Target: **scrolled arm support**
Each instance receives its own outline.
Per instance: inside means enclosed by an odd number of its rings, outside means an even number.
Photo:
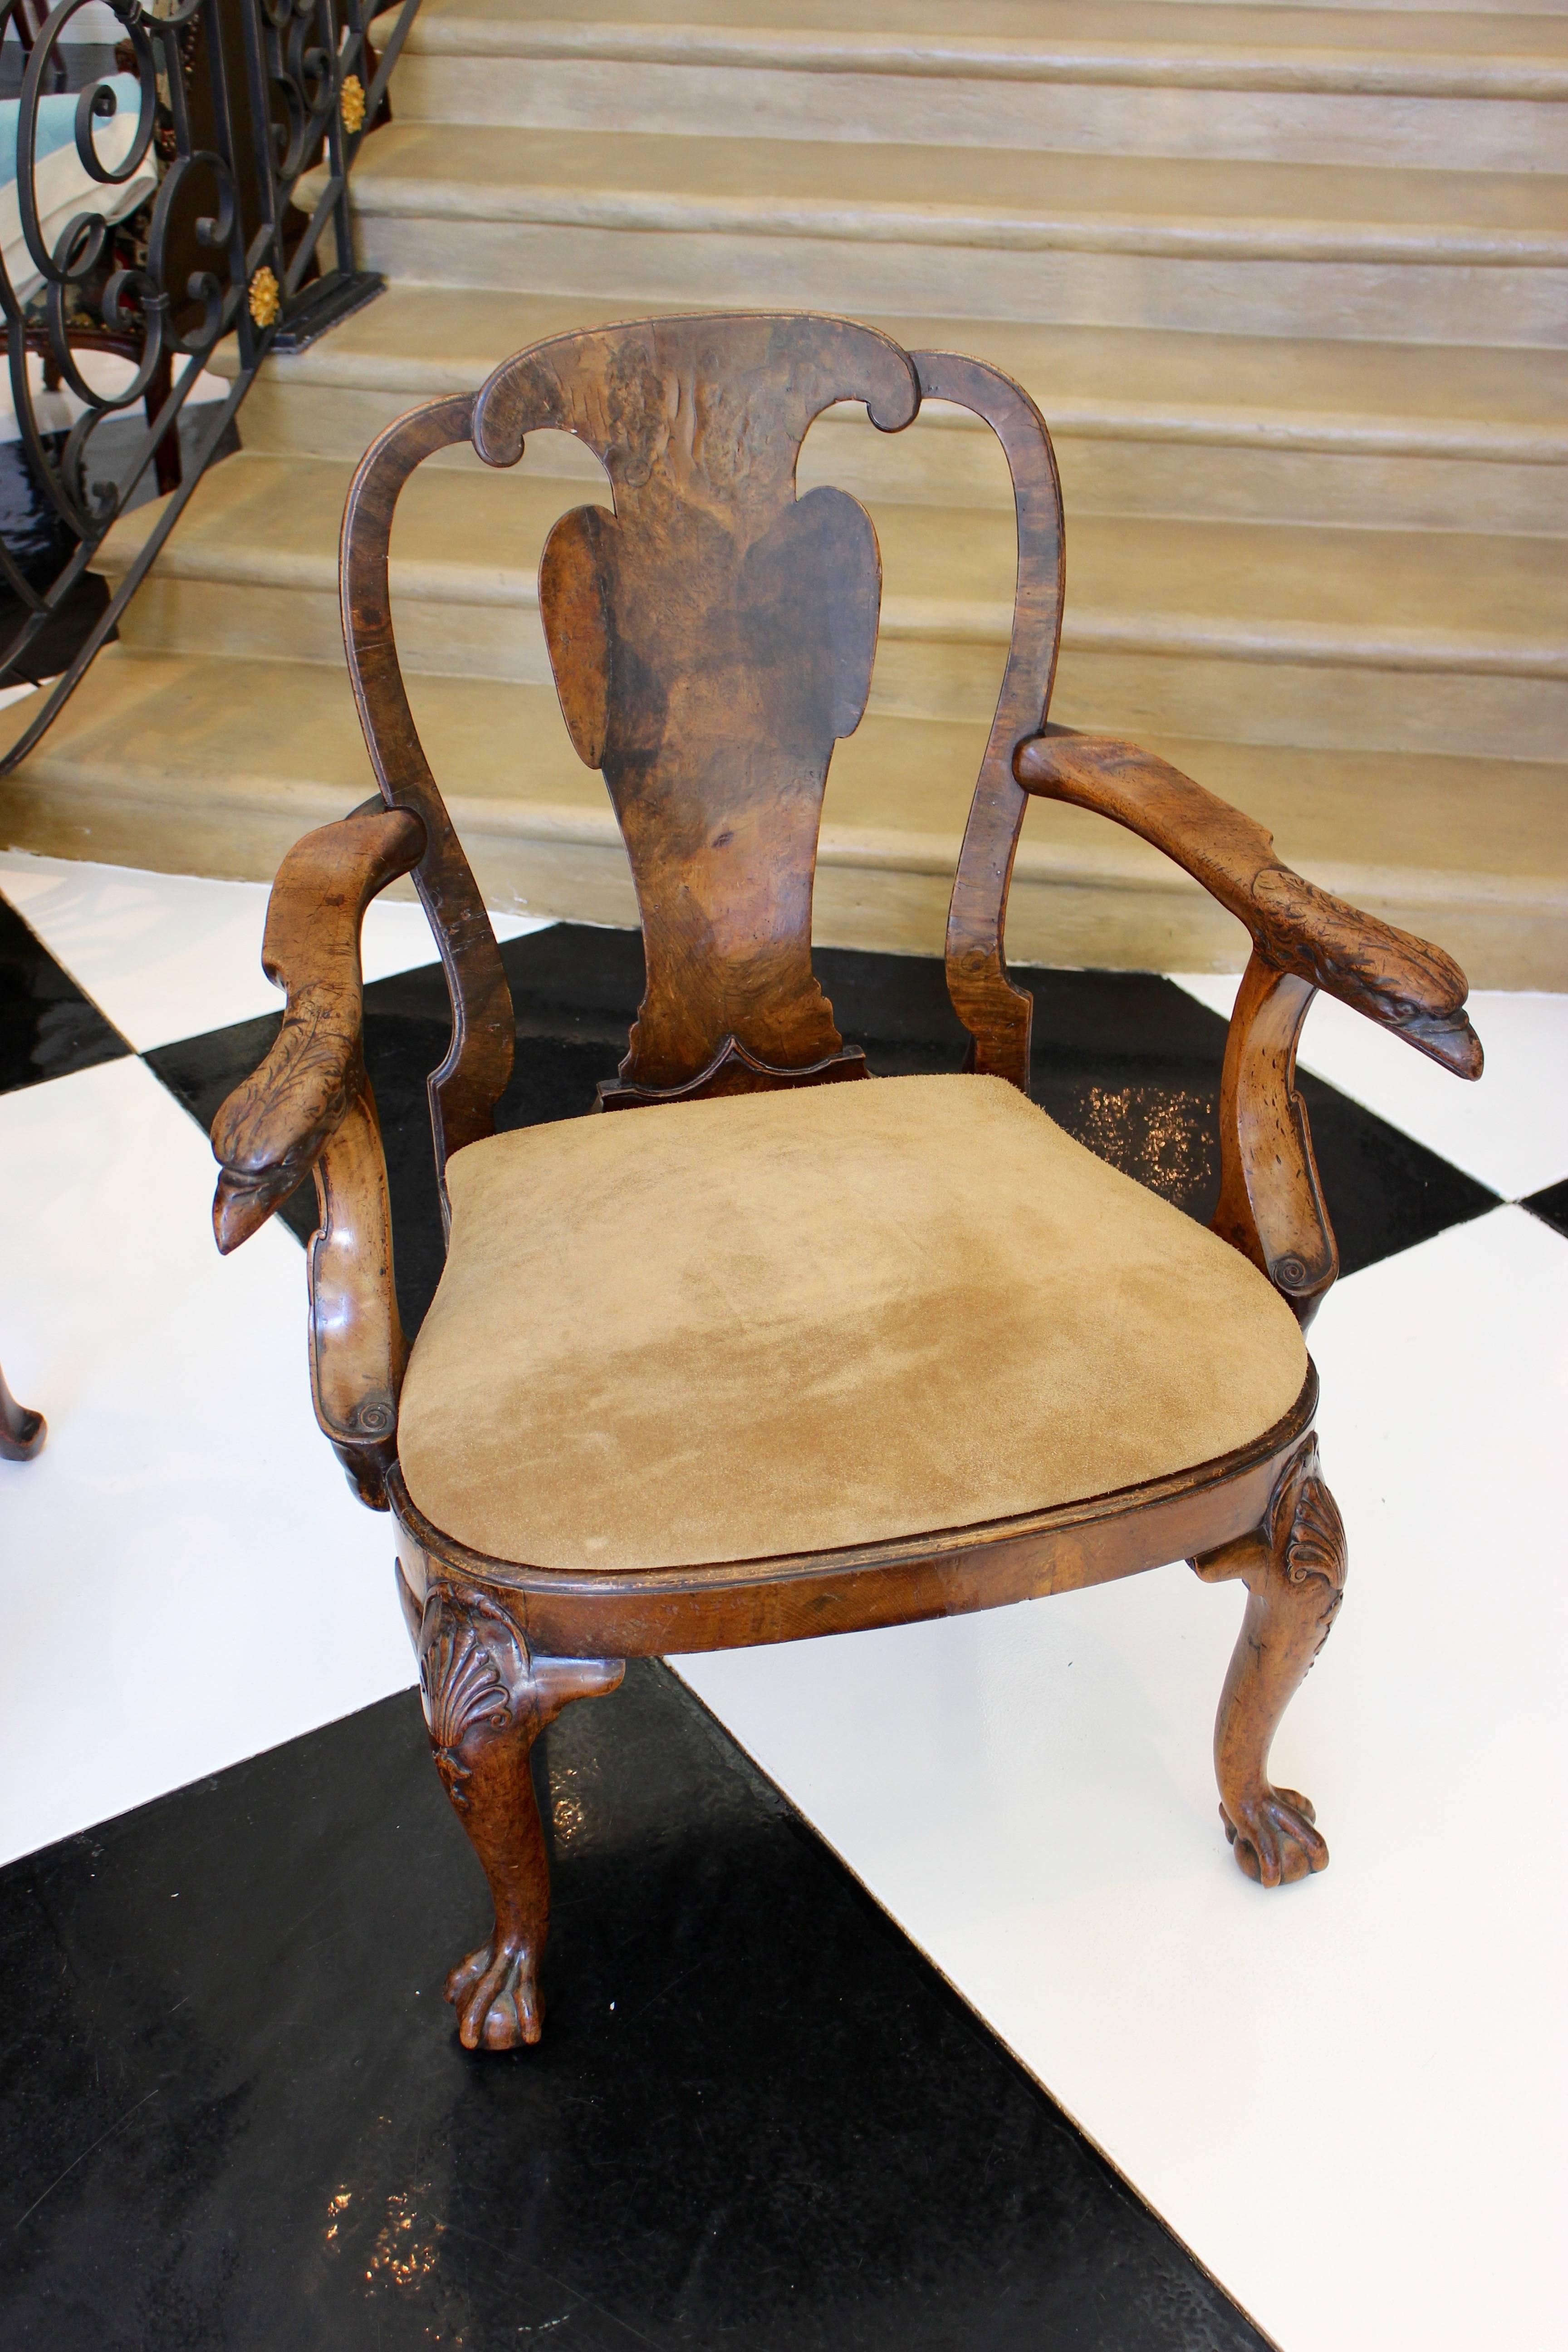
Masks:
[[[383,1143],[368,1078],[313,1166],[320,1223],[310,1246],[308,1270],[310,1377],[315,1414],[362,1500],[375,1508],[385,1508],[384,1476],[396,1460],[397,1402],[408,1353],[395,1297],[390,1199]]]
[[[370,446],[355,476],[345,505],[340,551],[340,593],[346,661],[371,762],[388,808],[416,814],[426,830],[414,881],[437,934],[450,995],[454,1025],[448,1053],[428,1081],[437,1167],[446,1214],[445,1166],[448,1154],[493,1131],[493,1110],[510,1076],[514,1048],[513,1011],[505,972],[485,906],[421,745],[397,657],[392,614],[389,565],[391,534],[398,497],[410,476],[426,458],[470,436],[475,397],[466,394],[432,401],[400,419]]]
[[[1338,1253],[1321,1190],[1304,1105],[1294,1086],[1300,1030],[1317,992],[1297,974],[1279,972],[1256,950],[1241,982],[1227,1036],[1220,1106],[1221,1190],[1212,1228],[1265,1273],[1306,1328],[1338,1274]]]
[[[212,1126],[213,1149],[221,1169],[212,1213],[218,1248],[226,1255],[263,1224],[309,1172],[314,1174],[321,1223],[310,1244],[308,1266],[312,1389],[317,1417],[363,1501],[384,1508],[384,1478],[395,1456],[396,1402],[406,1354],[395,1291],[390,1201],[380,1129],[363,1056],[360,930],[364,910],[380,888],[415,865],[426,848],[425,826],[412,811],[357,813],[307,836],[284,858],[270,898],[261,961],[269,977],[287,991],[287,1007],[278,1038],[262,1066],[224,1102]]]

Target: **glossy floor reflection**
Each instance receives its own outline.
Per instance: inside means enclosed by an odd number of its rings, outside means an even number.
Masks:
[[[549,2343],[590,2351],[735,2345],[752,2352],[1258,2352],[1263,2342],[664,1667],[639,1664],[616,1697],[569,1709],[544,1742],[556,1878],[545,2042],[500,2061],[462,2053],[439,1995],[445,1969],[484,1924],[484,1887],[430,1768],[416,1700],[398,1698],[14,1866],[0,1877],[0,1982],[5,2103],[0,2131],[0,2337],[44,2352],[226,2352]]]

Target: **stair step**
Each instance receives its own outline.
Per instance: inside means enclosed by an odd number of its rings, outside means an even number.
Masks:
[[[1054,715],[1136,737],[1273,826],[1284,855],[1332,888],[1449,946],[1480,985],[1567,987],[1568,499],[1568,24],[1562,11],[1222,5],[1187,0],[426,0],[393,88],[398,120],[364,147],[352,185],[359,250],[392,290],[300,357],[268,362],[240,419],[246,450],[208,477],[111,646],[22,773],[0,785],[0,835],[33,848],[266,877],[299,833],[363,799],[371,777],[341,658],[336,535],[352,465],[378,429],[417,400],[474,386],[502,356],[552,332],[673,307],[831,309],[884,325],[907,347],[976,351],[1026,384],[1056,434],[1068,510],[1068,600]],[[866,499],[884,550],[884,624],[868,717],[834,758],[815,907],[822,940],[933,953],[1010,628],[1015,555],[1005,463],[976,419],[934,403],[905,436],[879,436],[851,404],[819,420],[802,456],[802,486],[831,478]],[[629,924],[636,905],[602,782],[572,755],[550,682],[537,610],[536,560],[555,515],[608,488],[592,457],[564,436],[539,435],[508,474],[455,450],[415,478],[401,506],[393,572],[399,638],[416,713],[491,903]],[[1239,966],[1242,931],[1147,846],[1078,811],[1036,804],[1025,827],[1009,929],[1014,959],[1194,970]],[[144,509],[110,535],[104,567],[122,567],[153,520]]]
[[[752,7],[682,5],[673,25],[634,8],[551,7],[540,17],[520,15],[512,0],[425,0],[398,65],[393,97],[398,119],[705,135],[718,121],[731,134],[1347,163],[1374,152],[1392,163],[1509,171],[1562,170],[1561,102],[1568,96],[1568,26],[1549,16],[1175,5],[1119,0],[988,9],[936,5],[790,6],[787,24],[756,24]]]
[[[0,838],[16,848],[250,878],[267,878],[300,832],[342,814],[373,787],[346,677],[327,665],[149,654],[119,645],[108,650],[24,772],[0,782]],[[1568,835],[1561,821],[1568,769],[1516,762],[1340,754],[1151,737],[1149,744],[1272,827],[1283,856],[1331,888],[1446,943],[1481,986],[1568,988]],[[443,676],[410,679],[414,715],[489,905],[618,924],[636,920],[629,872],[600,779],[577,762],[547,687]],[[818,867],[815,934],[821,942],[939,953],[953,865],[985,728],[870,716],[834,756]],[[1080,811],[1032,804],[1016,870],[1007,941],[1014,961],[1188,970],[1238,968],[1246,947],[1241,929],[1146,845]],[[9,740],[27,719],[26,701],[0,713],[0,740]]]
[[[800,304],[856,313],[928,313],[1253,333],[1563,346],[1568,338],[1568,181],[1555,174],[1444,172],[913,145],[574,131],[395,122],[365,147],[351,185],[363,261],[403,280],[659,301]]]
[[[1550,760],[1568,737],[1568,571],[1556,541],[1087,516],[1068,520],[1068,589],[1057,715],[1068,722],[1282,742]],[[340,660],[336,535],[352,469],[336,462],[240,455],[209,474],[121,626],[129,646],[332,662]],[[548,663],[537,612],[537,562],[556,516],[603,487],[473,467],[417,474],[403,494],[392,552],[400,656],[408,670],[549,682]],[[1016,541],[1005,511],[873,502],[884,564],[882,625],[870,708],[917,719],[989,720],[1011,630]],[[130,562],[155,510],[143,507],[115,528],[100,561],[112,578]]]
[[[1069,518],[1099,511],[1568,535],[1568,352],[1269,339],[950,319],[873,319],[909,348],[966,350],[984,357],[1026,385],[1052,427]],[[377,433],[416,402],[474,387],[510,352],[553,334],[605,322],[604,300],[396,286],[301,356],[269,361],[247,398],[241,423],[246,448],[356,460]],[[989,429],[965,412],[932,403],[905,436],[879,436],[852,407],[822,419],[807,451],[856,495],[1010,507],[1011,490]],[[596,468],[560,435],[531,440],[523,465],[588,479]],[[230,342],[212,364],[230,375],[238,364]]]

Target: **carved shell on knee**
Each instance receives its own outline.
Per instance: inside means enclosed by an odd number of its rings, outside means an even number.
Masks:
[[[433,1747],[453,1756],[481,1721],[496,1730],[504,1729],[512,1717],[514,1691],[526,1675],[526,1663],[519,1638],[504,1612],[478,1594],[452,1596],[437,1586],[427,1598],[420,1645],[419,1675],[424,1709]]]
[[[1316,1440],[1309,1442],[1289,1465],[1277,1488],[1270,1512],[1269,1536],[1274,1552],[1290,1583],[1299,1585],[1314,1577],[1329,1586],[1336,1601],[1345,1580],[1347,1549],[1342,1521],[1333,1496],[1321,1477]]]

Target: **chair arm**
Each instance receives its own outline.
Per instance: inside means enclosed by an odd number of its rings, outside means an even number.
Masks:
[[[1461,969],[1441,950],[1348,905],[1281,864],[1268,831],[1163,761],[1125,741],[1052,728],[1018,746],[1014,772],[1026,791],[1097,811],[1134,832],[1173,858],[1247,927],[1263,961],[1348,1004],[1462,1077],[1478,1079],[1484,1065],[1480,1043],[1463,1010],[1468,986]]]
[[[283,860],[269,902],[262,960],[268,977],[287,990],[287,1008],[278,1038],[262,1066],[227,1098],[213,1122],[213,1148],[222,1168],[213,1208],[217,1247],[226,1255],[263,1224],[308,1171],[314,1174],[321,1221],[308,1251],[311,1391],[318,1421],[363,1502],[385,1508],[384,1477],[395,1459],[396,1408],[406,1352],[395,1297],[390,1203],[384,1148],[363,1055],[360,928],[366,905],[386,883],[418,862],[426,840],[422,819],[409,811],[375,808],[310,835]]]
[[[304,836],[282,861],[270,895],[262,950],[263,970],[288,995],[283,1023],[265,1062],[223,1103],[212,1125],[212,1145],[222,1170],[214,1203],[214,1225],[219,1251],[226,1255],[260,1227],[310,1171],[363,1087],[360,929],[365,908],[386,884],[413,866],[424,852],[425,826],[411,811],[382,811],[352,815]]]

